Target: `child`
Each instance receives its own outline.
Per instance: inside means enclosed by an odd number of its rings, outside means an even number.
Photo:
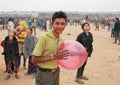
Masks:
[[[10,30],[9,32],[9,36],[6,37],[4,43],[4,53],[7,63],[7,71],[8,73],[5,79],[8,80],[10,77],[11,72],[12,74],[12,70],[15,72],[15,76],[18,80],[19,79],[19,75],[17,74],[18,70],[18,59],[19,55],[18,42],[15,36],[14,37],[15,34],[13,30]],[[12,67],[13,65],[14,69],[12,69]]]
[[[24,45],[24,40],[27,35],[26,30],[28,27],[26,23],[25,18],[21,18],[21,21],[19,22],[20,26],[19,24],[19,30],[17,31],[18,35],[17,37],[19,49],[19,52],[20,56],[18,60],[18,67],[20,67],[21,61],[21,56],[23,56],[23,69],[26,69],[26,60],[24,56],[23,50],[24,46],[23,43]]]
[[[84,23],[82,26],[83,32],[78,35],[77,40],[79,42],[85,47],[88,54],[88,57],[90,57],[93,50],[92,44],[93,42],[93,37],[91,32],[90,31],[90,27],[88,23]],[[78,69],[76,78],[76,82],[80,84],[84,84],[84,82],[80,80],[82,79],[87,80],[89,79],[85,76],[83,76],[84,69],[86,65],[87,61],[86,59],[86,61],[83,65],[83,66]]]
[[[28,68],[27,74],[26,72],[25,75],[33,74],[33,76],[36,76],[34,74],[36,74],[37,69],[37,65],[33,64],[31,61],[32,53],[34,49],[36,42],[36,36],[32,35],[32,28],[28,28],[26,29],[27,35],[24,41],[24,54],[25,58],[28,58],[29,55]]]

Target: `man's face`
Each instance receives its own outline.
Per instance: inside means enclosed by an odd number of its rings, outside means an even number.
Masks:
[[[53,30],[57,33],[59,34],[62,33],[66,26],[66,22],[64,18],[56,18],[54,22],[52,24]]]

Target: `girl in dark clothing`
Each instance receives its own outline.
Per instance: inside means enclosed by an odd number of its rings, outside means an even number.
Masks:
[[[88,31],[90,31],[90,27],[88,23],[84,23],[82,26],[83,32],[78,35],[77,40],[79,42],[85,47],[88,54],[88,57],[90,57],[93,50],[92,44],[93,42],[93,37],[91,32]],[[84,69],[86,65],[87,61],[86,59],[86,61],[83,65],[83,66],[78,69],[76,78],[76,82],[82,84],[85,82],[81,81],[81,79],[89,80],[88,79],[86,76],[83,76]]]
[[[8,73],[5,79],[8,80],[10,77],[10,75],[12,71],[12,65],[14,67],[13,71],[15,72],[15,76],[18,80],[19,76],[17,73],[18,71],[18,59],[19,55],[18,44],[16,37],[13,35],[15,34],[13,30],[11,30],[9,34],[10,35],[6,37],[4,43],[4,52],[7,63],[7,71]]]

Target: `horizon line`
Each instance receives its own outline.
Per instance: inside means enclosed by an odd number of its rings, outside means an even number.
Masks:
[[[82,13],[80,12],[85,13],[120,13],[120,11],[90,11],[92,12],[88,11],[65,11],[63,12],[68,12],[69,13],[73,12]],[[0,11],[0,13],[5,12],[55,12],[57,10],[47,11],[24,11],[18,10],[20,11]],[[58,11],[62,11],[64,10],[60,10]]]

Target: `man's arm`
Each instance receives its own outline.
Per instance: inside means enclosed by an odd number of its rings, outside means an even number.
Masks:
[[[67,56],[69,56],[69,54],[68,50],[63,50],[65,51],[60,51],[55,54],[56,55],[46,56],[48,57],[41,56],[37,56],[33,55],[32,58],[32,63],[36,64],[39,63],[44,63],[49,61],[56,60],[67,59]]]
[[[53,57],[49,56],[50,57],[44,57],[40,56],[40,57],[33,55],[32,58],[32,63],[35,64],[39,63],[43,63],[53,60]]]

